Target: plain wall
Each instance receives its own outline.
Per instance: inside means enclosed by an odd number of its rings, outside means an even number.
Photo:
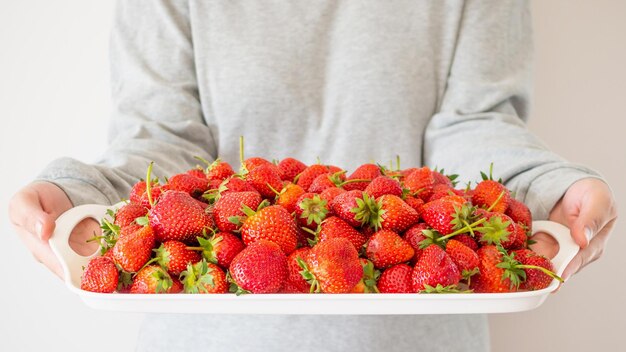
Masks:
[[[108,78],[108,37],[113,1],[57,1],[29,0],[0,2],[0,122],[0,156],[3,166],[0,173],[1,234],[4,240],[0,257],[0,276],[5,280],[0,296],[0,351],[69,350],[111,351],[133,349],[142,315],[98,311],[88,308],[56,278],[29,255],[8,223],[6,207],[11,194],[31,180],[46,163],[59,156],[71,156],[90,163],[104,149],[108,114],[110,110]],[[621,179],[626,172],[626,119],[623,112],[626,90],[626,1],[576,1],[533,1],[536,45],[535,100],[529,127],[554,149],[569,160],[589,165],[603,173],[612,185],[619,203],[626,199],[626,185]],[[558,294],[551,296],[543,306],[531,312],[491,316],[493,351],[570,351],[613,350],[626,340],[621,332],[626,323],[625,286],[618,268],[625,264],[618,249],[626,247],[625,226],[619,221],[604,257],[570,280]],[[118,336],[106,338],[111,331],[118,331]]]

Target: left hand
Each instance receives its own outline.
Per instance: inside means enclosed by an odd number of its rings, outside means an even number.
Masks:
[[[587,265],[600,257],[603,253],[606,244],[617,217],[617,211],[614,198],[607,184],[600,180],[592,178],[588,178],[577,181],[573,184],[550,212],[549,220],[560,223],[570,228],[572,237],[581,249],[566,268],[562,276],[565,281]],[[558,250],[558,245],[552,237],[543,233],[539,233],[532,237],[537,243],[533,245],[532,249],[552,259]]]

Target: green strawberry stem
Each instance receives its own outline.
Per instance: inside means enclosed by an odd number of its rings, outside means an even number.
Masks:
[[[396,171],[400,171],[400,164],[401,166],[400,160],[400,156],[398,155],[396,155]]]
[[[335,185],[338,187],[342,187],[346,185],[351,183],[364,182],[370,182],[373,180],[367,179],[353,179],[345,181]]]
[[[247,168],[245,167],[244,158],[244,137],[242,136],[240,136],[239,141],[239,153],[241,168],[240,174],[242,175],[246,175],[248,172]]]
[[[155,205],[154,204],[152,197],[151,190],[151,174],[154,162],[152,161],[151,161],[148,167],[146,179],[146,191],[148,198],[149,203],[151,207]]]
[[[280,196],[281,194],[281,192],[277,191],[270,183],[266,183],[266,185],[270,188],[272,192],[276,194],[276,196]]]
[[[470,224],[465,226],[447,235],[437,238],[437,241],[444,241],[452,237],[465,232],[469,230],[471,232],[476,226],[481,224],[487,220],[486,218],[482,218]]]
[[[553,272],[543,267],[539,266],[522,264],[518,264],[517,267],[525,269],[536,269],[541,271],[547,275],[557,280],[562,283],[565,281],[559,276]]]

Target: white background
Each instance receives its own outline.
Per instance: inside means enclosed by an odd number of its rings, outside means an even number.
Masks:
[[[107,118],[110,107],[109,97],[107,49],[113,2],[68,0],[58,1],[29,0],[0,2],[0,122],[0,156],[3,166],[0,173],[0,201],[3,213],[0,217],[0,275],[3,281],[0,291],[0,351],[66,350],[70,351],[89,350],[93,351],[132,350],[142,315],[94,311],[86,307],[60,281],[32,259],[10,227],[5,211],[11,194],[31,180],[46,163],[59,156],[71,156],[87,162],[93,161],[105,147]],[[626,100],[626,20],[626,2],[614,1],[572,2],[561,0],[533,2],[536,44],[535,105],[529,127],[559,153],[572,161],[589,165],[604,174],[614,188],[619,205],[626,199],[626,188],[623,178],[626,173],[626,153],[624,104]],[[622,269],[625,265],[621,249],[626,247],[623,224],[619,221],[604,257],[570,280],[558,294],[551,296],[543,306],[532,312],[491,316],[493,351],[570,351],[613,350],[625,343],[623,328],[626,324],[625,288]]]

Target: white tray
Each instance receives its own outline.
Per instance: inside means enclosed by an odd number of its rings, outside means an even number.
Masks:
[[[383,314],[387,315],[406,314],[455,314],[516,312],[531,310],[541,305],[558,286],[558,281],[554,280],[546,289],[534,291],[509,293],[426,294],[253,294],[238,296],[231,294],[104,294],[85,291],[80,289],[81,273],[91,257],[98,255],[97,252],[86,257],[77,254],[69,247],[68,238],[73,228],[83,219],[93,218],[98,221],[106,216],[106,211],[111,206],[95,205],[83,205],[69,210],[58,218],[55,231],[50,241],[51,248],[61,262],[67,287],[76,294],[89,306],[96,309],[113,311],[167,313],[238,314],[343,314],[360,315]],[[569,229],[560,224],[548,221],[534,221],[533,232],[544,232],[551,235],[558,241],[560,250],[552,261],[558,275],[562,275],[564,269],[580,249],[572,239]]]

